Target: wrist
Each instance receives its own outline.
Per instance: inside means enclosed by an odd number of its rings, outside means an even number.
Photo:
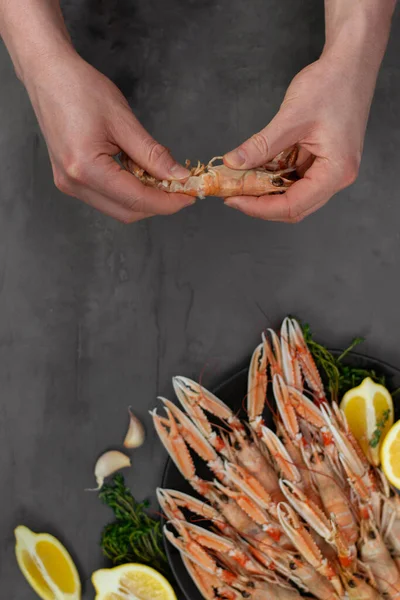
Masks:
[[[18,50],[13,58],[16,73],[30,95],[37,84],[42,84],[48,79],[51,83],[51,79],[55,74],[61,76],[62,72],[67,69],[70,63],[77,59],[82,60],[72,45],[64,40],[55,39],[53,40],[46,40],[46,44],[42,44],[38,45],[34,44],[22,50]],[[54,81],[58,81],[55,77]]]
[[[0,34],[8,50],[14,65],[17,76],[25,85],[43,71],[50,63],[62,60],[68,56],[76,53],[65,25],[59,4],[56,0],[24,0],[24,2],[8,2],[0,0]]]
[[[348,0],[326,0],[326,41],[321,57],[329,61],[363,70],[367,66],[369,71],[374,77],[378,71],[384,55],[389,37],[392,17],[396,0],[366,0],[360,3],[348,3]]]

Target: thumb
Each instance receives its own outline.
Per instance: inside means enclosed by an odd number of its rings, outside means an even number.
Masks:
[[[303,130],[303,126],[286,115],[284,111],[280,111],[265,128],[251,137],[238,147],[224,156],[224,163],[229,167],[237,169],[245,169],[257,167],[265,164],[271,160],[281,152],[289,148],[300,141]]]
[[[115,141],[120,148],[139,166],[158,179],[184,179],[190,176],[190,172],[176,161],[171,155],[168,149],[158,142],[149,134],[132,113],[129,113],[128,118],[114,132],[116,138]]]

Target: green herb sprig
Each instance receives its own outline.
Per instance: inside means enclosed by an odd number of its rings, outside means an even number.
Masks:
[[[376,427],[373,433],[369,444],[372,448],[376,448],[380,441],[385,426],[390,416],[390,410],[385,410],[382,414],[381,419],[377,421]]]
[[[171,580],[172,578],[165,553],[162,546],[163,540],[160,521],[150,518],[145,509],[148,508],[148,502],[137,503],[130,490],[125,485],[124,479],[121,474],[117,474],[111,483],[104,485],[99,493],[99,498],[112,509],[115,515],[115,521],[106,526],[102,532],[100,545],[105,555],[116,565],[134,562],[139,562],[152,567],[165,575]]]
[[[336,357],[323,346],[317,343],[313,338],[312,333],[308,324],[302,324],[303,335],[318,368],[325,376],[328,389],[332,400],[337,402],[347,391],[361,384],[366,377],[370,377],[375,382],[386,386],[386,377],[382,374],[378,374],[374,369],[364,369],[346,365],[343,361],[347,354],[365,340],[361,337],[355,338],[348,347],[341,353],[339,357]]]

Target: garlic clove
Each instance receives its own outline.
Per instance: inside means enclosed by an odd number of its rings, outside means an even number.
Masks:
[[[108,451],[99,457],[96,463],[94,473],[98,486],[96,489],[88,491],[99,491],[103,486],[105,478],[111,475],[120,469],[131,466],[131,461],[129,457],[118,451]]]
[[[137,448],[144,443],[145,435],[144,427],[137,417],[133,414],[130,408],[129,409],[130,420],[127,433],[123,444],[125,448]]]

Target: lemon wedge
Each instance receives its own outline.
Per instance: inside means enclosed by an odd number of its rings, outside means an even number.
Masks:
[[[96,600],[176,600],[176,596],[173,589],[167,580],[158,572],[150,567],[140,564],[128,564],[110,569],[102,569],[93,573],[92,578],[92,582],[96,591]]]
[[[345,415],[351,431],[359,443],[366,456],[372,464],[379,465],[380,461],[380,448],[383,440],[393,423],[394,417],[393,403],[392,398],[388,390],[382,385],[376,383],[369,377],[364,379],[360,385],[348,391],[343,397],[340,406]]]
[[[381,451],[381,458],[382,468],[387,478],[396,488],[400,489],[400,419],[391,428],[387,434],[382,444]]]
[[[19,526],[15,529],[16,545],[15,549],[18,565],[30,585],[43,600],[81,600],[81,586],[77,570],[68,552],[57,539],[48,534],[36,534],[24,526]]]

